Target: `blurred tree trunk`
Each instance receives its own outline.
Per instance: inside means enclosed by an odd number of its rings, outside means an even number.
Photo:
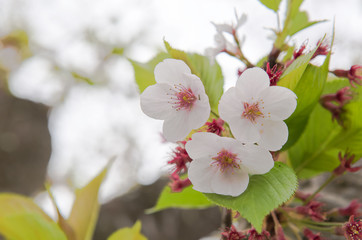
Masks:
[[[142,224],[141,232],[150,240],[166,240],[170,239],[179,240],[196,240],[208,235],[212,232],[219,229],[221,225],[221,216],[219,208],[215,207],[201,210],[193,210],[169,209],[151,214],[145,214],[144,211],[154,206],[163,188],[170,181],[167,179],[161,179],[151,185],[147,186],[140,186],[132,191],[101,206],[101,210],[93,240],[106,239],[113,232],[124,227],[131,227],[137,220],[141,220]]]
[[[31,195],[42,188],[45,179],[47,167],[51,151],[50,137],[47,125],[47,107],[28,101],[16,98],[7,92],[5,85],[0,86],[0,192],[13,192],[27,195]],[[1,83],[4,83],[3,78]]]

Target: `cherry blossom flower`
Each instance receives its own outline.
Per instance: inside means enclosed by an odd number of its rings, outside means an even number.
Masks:
[[[232,42],[225,38],[224,33],[230,34],[233,36],[234,40],[238,38],[236,33],[239,28],[246,22],[247,18],[248,17],[244,14],[240,15],[239,17],[237,13],[235,10],[236,24],[217,24],[212,22],[212,23],[216,29],[217,33],[215,34],[214,38],[216,45],[216,47],[211,47],[206,49],[205,51],[205,55],[209,57],[212,64],[214,63],[216,55],[217,55],[222,52],[226,52],[230,54],[231,55],[238,55],[240,52],[238,45],[238,44]],[[239,44],[245,41],[243,39]]]
[[[225,195],[238,196],[246,190],[249,182],[249,174],[265,174],[275,165],[270,152],[254,144],[243,144],[239,141],[233,138],[221,137],[212,133],[200,132],[192,134],[192,139],[186,143],[186,149],[189,155],[193,160],[190,164],[188,172],[188,176],[193,185],[193,188],[198,191],[208,193],[215,193]]]
[[[217,32],[214,37],[214,42],[215,40],[216,47],[210,47],[206,49],[205,50],[205,55],[209,57],[211,64],[214,64],[216,56],[220,53],[223,52],[228,52],[232,54],[236,54],[239,50],[237,46],[233,43],[226,39],[222,32],[218,31]]]
[[[221,234],[222,238],[226,240],[241,240],[245,238],[245,235],[241,232],[237,231],[236,227],[233,224],[230,228],[226,228]]]
[[[271,69],[270,67],[270,63],[268,62],[266,66],[266,72],[268,75],[270,79],[270,86],[275,86],[279,80],[283,72],[279,69],[278,70],[278,66],[276,63]]]
[[[356,87],[355,84],[362,85],[362,66],[360,65],[354,65],[348,70],[343,70],[339,69],[332,71],[337,77],[341,77],[348,78],[350,83],[352,87]]]
[[[147,87],[141,95],[141,107],[143,112],[147,115],[156,119],[165,120],[163,124],[163,134],[168,141],[175,142],[184,139],[192,130],[203,126],[209,117],[210,113],[210,108],[208,96],[206,95],[204,87],[201,81],[197,76],[192,74],[190,69],[182,60],[166,59],[157,65],[154,71],[157,84]]]
[[[354,215],[350,216],[349,220],[343,227],[344,232],[344,236],[349,240],[361,240],[362,238],[362,221],[360,220],[355,220]]]
[[[355,157],[355,155],[348,152],[346,152],[342,157],[342,153],[340,151],[338,154],[339,159],[341,163],[340,164],[337,168],[334,169],[333,173],[338,176],[339,175],[341,175],[347,171],[350,172],[356,172],[360,170],[362,168],[360,167],[352,167],[351,165]]]
[[[290,90],[286,88],[278,86],[270,86],[270,81],[267,73],[260,68],[254,68],[246,69],[238,80],[235,87],[231,88],[223,94],[219,103],[219,114],[222,119],[229,123],[232,132],[235,138],[243,142],[256,143],[265,148],[272,151],[277,151],[286,143],[288,136],[288,130],[287,126],[283,121],[293,113],[297,104],[296,100],[297,96]]]
[[[185,149],[185,147],[186,141],[181,141],[179,142],[179,146],[177,146],[173,152],[173,155],[172,160],[168,161],[168,164],[170,164],[174,165],[174,169],[173,173],[176,174],[185,173],[187,170],[187,164],[192,161]]]
[[[248,233],[249,235],[248,240],[266,240],[270,238],[270,233],[268,231],[264,230],[260,233],[259,233],[253,228],[251,229],[250,229]]]
[[[188,178],[184,179],[181,179],[176,173],[172,173],[170,177],[172,182],[169,185],[171,189],[172,192],[180,192],[185,188],[191,185],[191,183],[189,179]]]
[[[247,15],[243,13],[241,16],[238,16],[237,12],[235,11],[236,22],[235,26],[234,24],[218,24],[212,23],[215,27],[218,32],[225,32],[233,35],[238,29],[239,28],[245,23],[247,19]]]
[[[212,122],[207,122],[206,124],[207,128],[207,132],[215,133],[216,134],[220,136],[221,136],[221,135],[224,130],[224,126],[223,128],[224,122],[223,120],[219,118],[220,119],[213,119]]]
[[[300,214],[302,214],[311,218],[312,220],[317,221],[321,221],[325,220],[325,213],[323,213],[321,208],[323,205],[323,203],[316,201],[310,201],[307,205],[303,206],[300,206],[296,207],[296,211]]]
[[[362,215],[362,212],[358,211],[361,209],[362,205],[357,199],[355,199],[350,202],[350,205],[345,208],[340,208],[338,209],[338,213],[343,216],[349,216],[353,215],[357,217]]]
[[[303,233],[305,237],[309,240],[320,240],[322,239],[320,235],[320,233],[314,234],[316,233],[314,233],[309,229],[305,228],[307,229],[304,229]]]

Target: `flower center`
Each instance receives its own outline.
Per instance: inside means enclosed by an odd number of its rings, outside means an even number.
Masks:
[[[216,160],[211,164],[216,164],[220,169],[223,173],[225,170],[232,169],[236,169],[234,168],[240,169],[240,165],[239,165],[237,160],[240,160],[237,158],[237,154],[232,153],[224,149],[223,149],[218,153],[219,154],[215,157],[211,159]]]
[[[259,108],[259,103],[250,104],[246,102],[244,104],[244,110],[242,114],[242,118],[246,118],[250,120],[251,122],[255,123],[257,118],[262,117],[263,115]]]
[[[360,239],[361,236],[362,238],[362,228],[359,222],[352,222],[354,223],[349,223],[347,226],[347,231],[345,231],[349,234],[350,238],[354,240],[355,239]]]
[[[171,106],[177,110],[175,111],[178,111],[182,109],[186,110],[190,110],[197,99],[197,98],[192,91],[191,88],[187,88],[180,84],[174,84],[174,88],[172,90],[172,88],[169,90],[173,91],[173,94],[169,94],[167,95],[171,95],[171,99],[170,103],[174,106]]]

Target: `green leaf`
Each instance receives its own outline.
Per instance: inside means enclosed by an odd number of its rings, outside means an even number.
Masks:
[[[178,59],[184,61],[190,68],[192,73],[200,78],[204,85],[206,94],[208,95],[211,108],[214,112],[218,113],[218,103],[223,93],[223,85],[224,83],[221,68],[217,62],[211,65],[208,57],[197,54],[192,53],[188,53],[172,48],[168,42],[164,40],[165,46],[168,52],[172,58]]]
[[[238,211],[245,218],[253,225],[258,232],[261,232],[264,217],[271,211],[289,199],[293,194],[297,186],[297,179],[294,171],[284,164],[280,162],[275,162],[274,167],[271,171],[263,175],[254,175],[250,177],[249,185],[245,192],[237,197],[227,196],[215,194],[205,194],[206,197],[215,203],[224,207]]]
[[[125,53],[124,52],[125,49],[123,48],[116,48],[118,47],[114,48],[112,51],[112,54],[118,55],[122,55],[121,56]]]
[[[203,194],[195,190],[190,187],[185,188],[182,192],[173,193],[168,185],[166,186],[160,195],[158,200],[156,204],[153,208],[147,210],[146,213],[152,213],[169,208],[195,209],[207,208],[215,205],[207,199]]]
[[[76,240],[75,232],[69,224],[67,220],[61,215],[59,208],[54,197],[54,196],[51,191],[51,187],[49,183],[45,183],[45,187],[52,202],[54,207],[55,207],[57,213],[58,225],[60,227],[67,237],[68,240]]]
[[[276,12],[278,11],[281,0],[259,0],[263,5],[272,10]]]
[[[277,38],[275,42],[275,47],[279,49],[282,49],[286,38],[289,36],[292,36],[298,32],[317,23],[319,23],[324,21],[326,20],[318,21],[313,21],[311,22],[309,21],[307,13],[299,10],[301,4],[302,4],[303,0],[288,0],[287,3],[287,12],[286,17],[284,23],[283,29],[281,32],[277,33]]]
[[[309,62],[317,49],[316,47],[314,50],[305,55],[299,57],[285,70],[278,83],[279,86],[287,87],[293,91],[296,87],[302,76],[309,63]]]
[[[331,113],[318,104],[314,109],[310,117],[307,125],[302,135],[295,145],[289,149],[289,160],[291,164],[296,171],[299,177],[303,178],[307,178],[326,171],[331,171],[339,165],[338,152],[344,152],[347,150],[356,155],[356,160],[362,157],[362,139],[361,135],[362,131],[361,114],[360,109],[362,109],[362,102],[357,96],[356,98],[344,106],[345,113],[342,115],[345,123],[344,127],[340,126],[336,121],[332,121]],[[350,85],[346,79],[336,79],[326,83],[323,94],[334,93],[344,87]],[[356,96],[362,94],[361,88],[353,89]]]
[[[71,213],[67,221],[74,231],[76,236],[76,239],[81,240],[91,240],[97,220],[99,212],[98,192],[101,184],[107,172],[109,165],[107,165],[93,180],[84,187],[76,191],[76,198],[74,203],[72,209]]]
[[[258,61],[256,65],[258,67],[263,68],[263,67],[265,63],[268,59],[269,58],[269,54],[265,56]]]
[[[134,69],[135,75],[135,80],[138,86],[141,93],[149,86],[155,84],[154,69],[157,64],[163,60],[170,57],[170,55],[166,53],[162,52],[161,52],[148,62],[146,63],[141,63],[129,59]]]
[[[65,240],[67,239],[65,235],[56,223],[35,204],[32,199],[20,195],[8,193],[2,193],[0,196],[0,233],[4,235],[7,239],[26,240]]]
[[[111,235],[107,240],[147,240],[147,238],[140,233],[141,229],[141,222],[139,221],[137,221],[132,228],[123,228],[118,230]]]
[[[298,12],[291,21],[286,30],[289,36],[292,36],[300,31],[313,25],[317,23],[323,22],[326,20],[308,22],[310,21],[308,19],[308,14],[304,11],[300,11],[302,12]]]
[[[292,59],[295,48],[295,46],[287,46],[286,49],[285,53],[286,51],[286,53],[284,57],[283,58],[282,62],[286,62]]]
[[[193,74],[199,76],[205,87],[205,91],[209,98],[211,108],[214,112],[218,112],[218,104],[221,97],[223,93],[223,87],[224,83],[221,68],[218,63],[211,65],[209,58],[198,54],[187,54],[190,61],[196,72]]]
[[[289,132],[288,142],[283,146],[283,150],[287,149],[293,145],[299,138],[303,132],[307,124],[310,115],[312,111],[318,102],[326,81],[327,80],[329,63],[330,57],[329,53],[322,66],[319,67],[309,64],[303,73],[294,90],[294,91],[297,96],[297,105],[296,109],[292,115],[285,121],[288,126]]]

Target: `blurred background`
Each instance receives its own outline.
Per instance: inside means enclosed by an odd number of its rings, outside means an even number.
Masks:
[[[76,0],[0,0],[0,192],[14,192],[34,197],[37,203],[51,216],[56,216],[43,185],[45,181],[51,181],[53,192],[64,216],[68,216],[74,197],[74,189],[83,186],[99,173],[110,159],[116,159],[101,189],[100,200],[103,205],[94,239],[104,239],[118,228],[133,225],[136,219],[142,219],[144,234],[151,239],[199,239],[220,227],[220,214],[217,208],[199,211],[182,210],[169,210],[146,216],[143,210],[153,206],[159,193],[167,182],[168,165],[174,145],[162,141],[161,132],[162,122],[149,118],[142,113],[139,106],[139,93],[135,83],[133,69],[128,59],[145,62],[163,49],[163,39],[167,40],[173,47],[202,54],[207,47],[213,47],[215,30],[211,23],[231,23],[235,21],[234,12],[247,14],[248,20],[240,30],[240,36],[246,35],[243,45],[244,54],[254,63],[271,51],[273,35],[270,28],[277,28],[277,16],[256,0],[152,0]],[[307,42],[310,50],[324,34],[330,41],[335,24],[335,41],[330,69],[342,68],[347,69],[354,64],[362,64],[362,2],[358,0],[322,0],[318,1],[306,0],[300,7],[308,12],[311,20],[329,20],[302,31],[289,41],[297,46]],[[217,58],[223,70],[226,89],[236,83],[237,69],[243,67],[241,63],[221,53]],[[280,16],[282,22],[286,4],[284,0],[281,5]]]

